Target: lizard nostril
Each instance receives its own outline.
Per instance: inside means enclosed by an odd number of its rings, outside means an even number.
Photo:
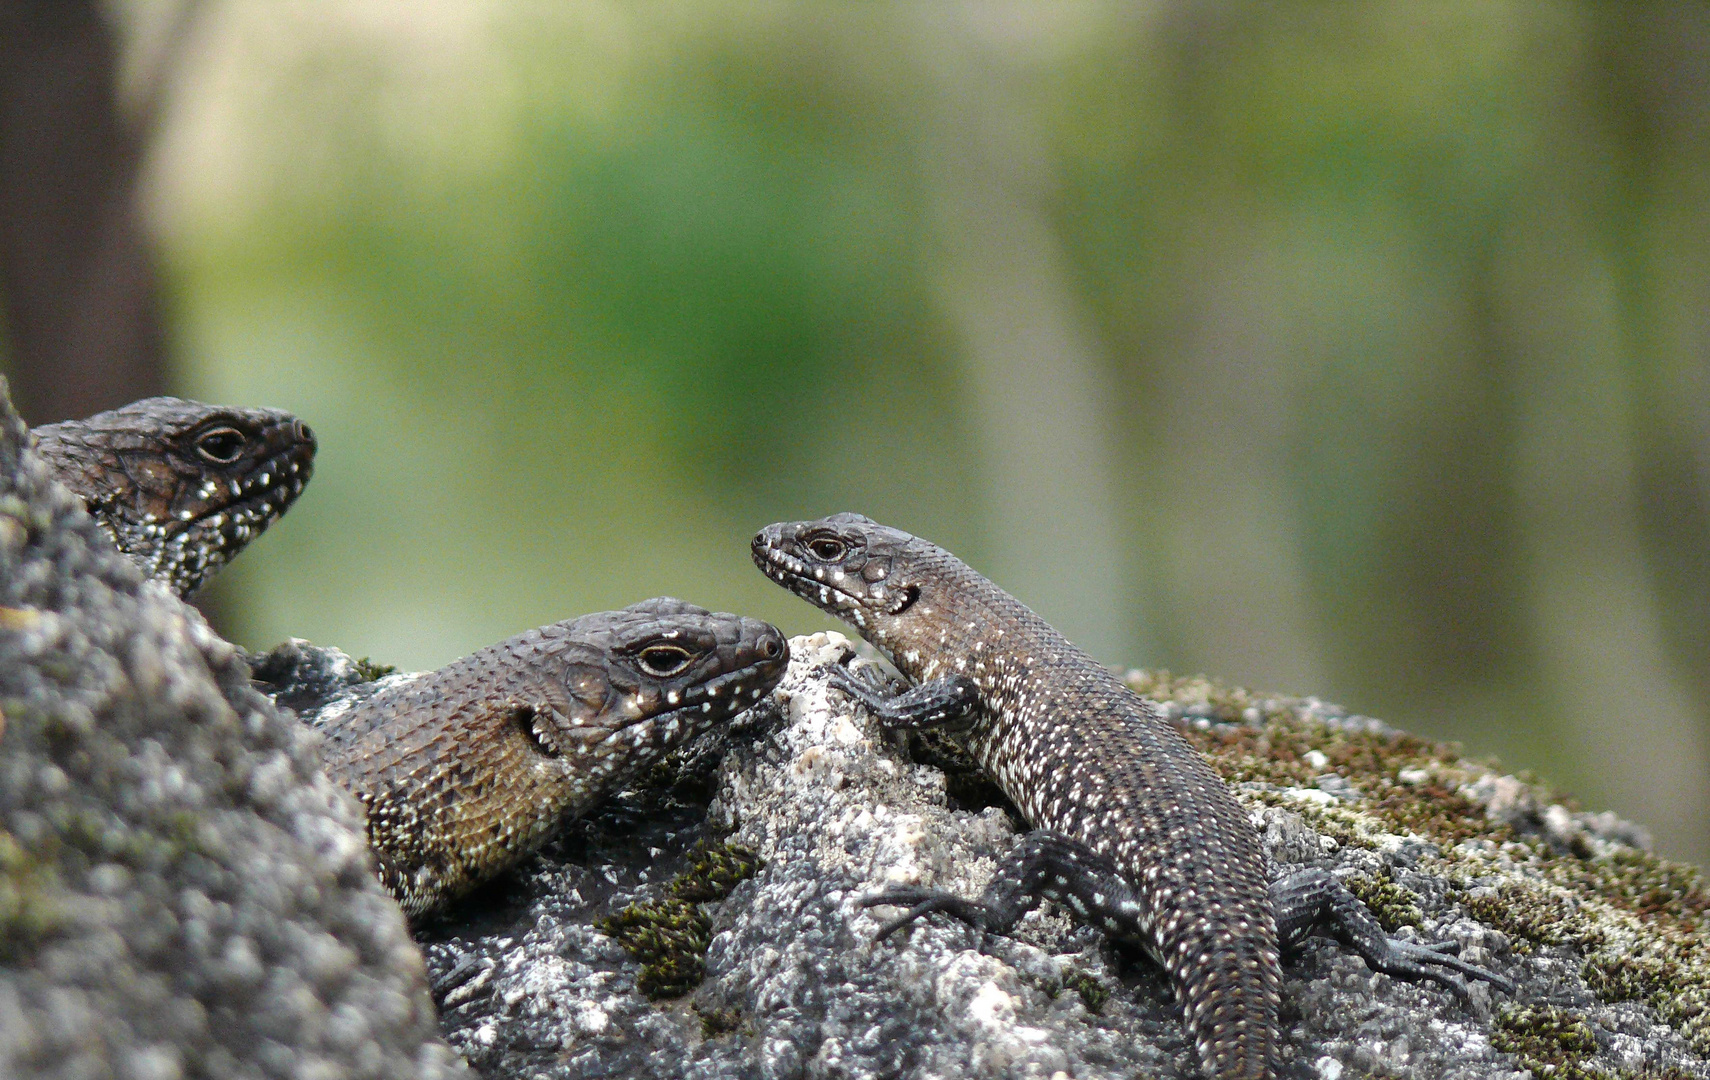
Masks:
[[[760,650],[763,659],[776,659],[781,655],[782,647],[781,643],[777,638],[769,637],[761,641]]]

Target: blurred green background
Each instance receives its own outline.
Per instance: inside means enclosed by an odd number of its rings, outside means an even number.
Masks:
[[[258,648],[295,634],[409,668],[431,667],[527,626],[666,593],[809,632],[829,621],[752,570],[746,541],[764,522],[856,509],[949,546],[1109,663],[1166,668],[1327,699],[1501,759],[1648,824],[1666,854],[1710,860],[1710,20],[1702,3],[1407,2],[1066,4],[565,3],[486,0],[227,0],[200,11],[147,172],[148,213],[165,254],[180,391],[199,398],[296,410],[322,440],[314,482],[296,508],[219,580],[217,599],[237,640]],[[128,47],[144,48],[169,4],[118,4]]]

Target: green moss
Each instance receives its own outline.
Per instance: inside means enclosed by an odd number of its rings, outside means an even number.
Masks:
[[[1651,999],[1680,981],[1679,963],[1669,959],[1646,956],[1631,956],[1619,958],[1608,955],[1598,955],[1586,961],[1581,973],[1589,988],[1603,1000],[1613,1002]]]
[[[93,809],[84,807],[71,807],[60,813],[50,814],[50,819],[56,824],[59,837],[69,847],[84,852],[96,861],[109,855],[109,816]]]
[[[654,902],[633,904],[595,923],[596,928],[616,939],[641,965],[636,987],[649,999],[678,997],[697,987],[705,975],[704,956],[711,939],[711,921],[695,904],[673,897]]]
[[[651,1000],[678,997],[696,988],[705,976],[704,956],[711,939],[711,920],[699,905],[724,899],[739,882],[753,875],[762,865],[756,853],[742,846],[728,843],[711,845],[701,842],[690,852],[689,866],[670,883],[663,900],[633,904],[595,923],[596,928],[614,938],[641,964],[636,987]]]
[[[702,841],[690,852],[690,866],[676,877],[670,885],[670,895],[691,902],[708,902],[724,899],[738,883],[752,876],[762,865],[756,852],[740,845],[729,843],[710,846]]]
[[[692,1005],[693,1010],[701,1020],[703,1038],[718,1038],[736,1031],[741,1027],[741,1014],[736,1010],[712,1008],[697,1002]]]
[[[43,938],[51,934],[63,924],[65,914],[57,898],[57,876],[53,867],[22,847],[10,833],[0,830],[0,959],[16,961],[28,955]]]
[[[1247,801],[1284,807],[1336,842],[1375,850],[1401,836],[1431,842],[1442,855],[1439,872],[1462,887],[1456,898],[1469,914],[1511,936],[1517,950],[1570,947],[1582,953],[1586,984],[1605,1001],[1638,1000],[1648,1003],[1701,1054],[1710,1054],[1710,894],[1699,871],[1638,850],[1595,844],[1580,836],[1561,850],[1488,817],[1482,805],[1463,794],[1472,784],[1500,775],[1493,763],[1467,760],[1456,747],[1393,733],[1342,730],[1319,703],[1256,693],[1199,678],[1179,679],[1166,672],[1134,672],[1127,683],[1145,696],[1182,705],[1192,719],[1176,726]],[[1379,883],[1365,884],[1349,883],[1390,929],[1406,920],[1412,903]],[[1312,789],[1325,772],[1341,776],[1364,796],[1349,803],[1299,798],[1298,788]],[[1565,800],[1531,780],[1523,795],[1539,808]]]
[[[1343,881],[1348,889],[1368,907],[1386,932],[1393,934],[1404,926],[1423,927],[1424,914],[1416,903],[1413,894],[1393,881],[1386,872],[1377,876],[1355,874]]]
[[[1519,1056],[1521,1067],[1531,1070],[1535,1077],[1547,1077],[1551,1080],[1686,1080],[1696,1074],[1674,1067],[1608,1070],[1590,1064],[1597,1051],[1595,1032],[1583,1016],[1559,1007],[1534,1006],[1509,1009],[1498,1016],[1493,1025],[1491,1040],[1494,1049]]]
[[[1592,921],[1583,915],[1568,898],[1558,894],[1517,884],[1499,886],[1495,895],[1464,896],[1463,902],[1470,915],[1482,922],[1526,943],[1549,946],[1570,946],[1584,950],[1601,944],[1603,936]]]
[[[1110,990],[1095,978],[1087,973],[1071,970],[1063,975],[1061,985],[1058,992],[1072,991],[1078,994],[1088,1011],[1096,1015],[1101,1014],[1104,1007],[1110,996]]]
[[[1498,1016],[1493,1026],[1491,1042],[1497,1050],[1519,1056],[1521,1065],[1535,1074],[1568,1080],[1607,1080],[1609,1073],[1589,1067],[1586,1063],[1597,1051],[1595,1035],[1584,1017],[1564,1009],[1541,1006],[1508,1009]]]
[[[395,665],[387,664],[377,664],[367,657],[362,657],[354,661],[356,672],[360,680],[364,682],[373,682],[396,671]]]

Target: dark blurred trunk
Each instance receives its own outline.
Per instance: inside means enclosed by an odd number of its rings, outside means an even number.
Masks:
[[[160,295],[151,249],[137,218],[136,189],[147,125],[128,126],[120,112],[117,90],[117,51],[112,30],[94,0],[0,0],[0,306],[13,399],[32,425],[84,415],[165,390],[165,348]]]

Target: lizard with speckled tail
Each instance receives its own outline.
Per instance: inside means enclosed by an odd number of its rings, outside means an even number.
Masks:
[[[857,699],[889,728],[944,727],[957,735],[1033,827],[978,901],[923,887],[896,887],[863,899],[865,906],[896,905],[907,910],[880,931],[881,938],[933,911],[1003,934],[1044,897],[1061,903],[1078,918],[1141,944],[1170,975],[1206,1074],[1221,1080],[1258,1080],[1271,1075],[1278,1059],[1279,952],[1300,946],[1315,930],[1326,930],[1383,973],[1438,982],[1465,999],[1468,990],[1455,971],[1512,992],[1509,980],[1452,956],[1453,943],[1423,946],[1388,937],[1360,901],[1325,870],[1306,869],[1267,886],[1263,853],[1247,815],[1202,757],[1146,702],[1020,602],[937,545],[858,515],[841,513],[821,520],[773,524],[753,538],[753,559],[772,580],[852,625],[916,685],[890,697],[837,668],[832,684]]]

